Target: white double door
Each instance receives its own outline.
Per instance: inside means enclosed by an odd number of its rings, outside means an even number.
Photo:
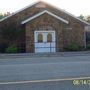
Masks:
[[[35,49],[35,53],[39,53],[40,51],[40,53],[47,52],[56,52],[56,44],[55,39],[56,41],[55,36],[55,31],[35,31],[34,34],[34,41]]]

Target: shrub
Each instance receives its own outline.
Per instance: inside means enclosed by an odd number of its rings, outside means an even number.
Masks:
[[[90,49],[90,44],[87,44],[87,49]]]
[[[17,53],[18,52],[18,48],[15,46],[8,46],[10,47],[6,48],[6,53]]]
[[[72,43],[68,45],[66,49],[66,50],[71,51],[78,51],[79,50],[79,46],[77,44],[73,43]]]
[[[1,45],[0,43],[0,53],[5,53],[6,47],[7,49],[7,44],[2,43]]]
[[[22,43],[16,46],[18,47],[18,52],[21,53],[25,53],[25,44],[24,43]]]

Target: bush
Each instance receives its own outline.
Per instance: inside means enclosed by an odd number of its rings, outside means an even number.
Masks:
[[[18,48],[15,46],[8,46],[10,47],[6,48],[6,53],[17,53],[18,52]]]
[[[66,49],[66,50],[71,51],[78,51],[79,50],[79,46],[77,44],[73,43],[72,43],[68,45]]]
[[[0,43],[0,53],[5,53],[6,47],[7,49],[7,44],[2,43],[1,45]]]
[[[25,44],[22,43],[22,44],[17,45],[18,49],[18,52],[21,53],[25,53]]]
[[[87,49],[90,49],[90,44],[87,44]]]

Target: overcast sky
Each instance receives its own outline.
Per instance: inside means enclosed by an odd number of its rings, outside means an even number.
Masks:
[[[89,15],[90,15],[90,0],[41,0],[46,2],[47,2],[53,5],[65,10],[72,14],[77,15],[75,16],[79,16],[81,14],[86,15],[84,16]],[[14,12],[20,9],[33,3],[33,2],[40,1],[40,0],[0,0],[0,13],[9,12]]]

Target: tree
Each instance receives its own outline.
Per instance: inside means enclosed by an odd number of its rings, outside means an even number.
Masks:
[[[77,18],[79,18],[86,21],[90,23],[90,15],[85,16],[81,15]]]
[[[4,17],[3,14],[0,13],[0,19],[2,19]]]
[[[6,28],[3,29],[3,31],[2,29],[0,33],[3,39],[7,41],[5,42],[8,42],[8,44],[11,44],[15,42],[19,37],[21,33],[21,30],[18,29],[17,31],[17,28],[16,28],[14,23],[13,23],[11,24]]]
[[[0,15],[0,19],[4,18],[5,17],[10,15],[12,13],[9,12],[7,12],[3,14],[1,12]]]
[[[90,15],[86,17],[86,21],[90,23]]]
[[[78,18],[83,19],[81,20],[85,20],[85,17],[81,14]]]

